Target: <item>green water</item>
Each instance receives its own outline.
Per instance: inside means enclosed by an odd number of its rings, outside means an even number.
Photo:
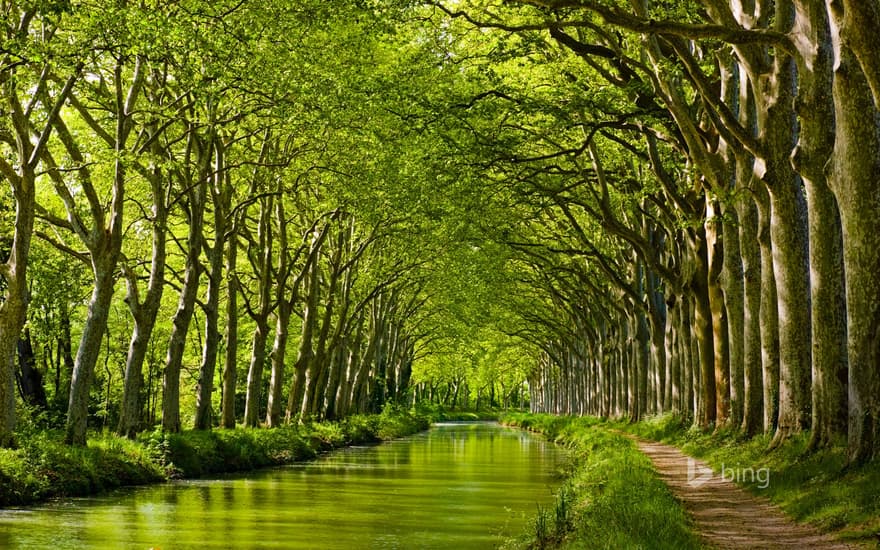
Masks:
[[[131,549],[272,548],[356,549],[363,548],[443,549],[494,548],[508,536],[521,534],[539,504],[549,505],[558,482],[555,474],[565,455],[560,448],[526,432],[485,423],[439,424],[427,432],[376,446],[344,449],[307,463],[219,478],[184,481],[127,490],[104,496],[68,500],[28,509],[0,510],[0,548],[19,549]]]

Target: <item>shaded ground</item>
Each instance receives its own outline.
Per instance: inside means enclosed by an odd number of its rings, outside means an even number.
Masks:
[[[811,526],[793,522],[778,508],[765,499],[750,493],[728,480],[739,472],[733,471],[727,472],[727,480],[719,474],[714,474],[705,462],[688,457],[675,447],[634,438],[640,450],[650,458],[659,474],[694,521],[695,528],[709,546],[717,548],[756,548],[760,549],[793,548],[822,550],[859,548],[841,542],[821,533]],[[772,471],[767,481],[772,484]]]

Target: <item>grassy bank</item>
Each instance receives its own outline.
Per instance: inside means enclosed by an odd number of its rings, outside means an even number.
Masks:
[[[487,409],[471,410],[449,409],[441,405],[426,403],[420,403],[416,405],[416,413],[420,416],[425,416],[432,422],[459,421],[496,421],[507,412],[498,409]]]
[[[426,417],[390,410],[379,415],[355,416],[339,421],[286,426],[274,429],[247,429],[196,431],[169,434],[158,431],[143,434],[135,441],[107,434],[95,435],[90,438],[86,447],[76,448],[64,445],[60,431],[32,431],[19,434],[18,449],[0,449],[0,506],[21,505],[61,496],[81,496],[97,493],[122,486],[144,484],[179,478],[197,477],[217,473],[247,470],[314,458],[318,453],[349,445],[368,443],[399,437],[427,429],[429,422]]]
[[[662,481],[656,476],[649,461],[628,438],[605,428],[599,419],[585,417],[577,418],[515,413],[501,417],[503,423],[538,432],[570,449],[572,458],[563,487],[557,494],[555,503],[551,508],[539,510],[526,537],[510,544],[517,548],[586,548],[593,549],[656,548],[660,540],[664,547],[681,549],[700,548],[699,541],[692,531],[685,513]]]
[[[740,469],[744,468],[767,469],[769,483],[747,476],[740,483],[754,493],[766,497],[779,506],[796,521],[809,523],[844,540],[873,543],[880,540],[880,460],[853,469],[846,466],[846,455],[843,440],[836,447],[808,453],[809,433],[794,436],[777,448],[768,452],[771,436],[763,435],[747,440],[734,430],[722,429],[706,432],[693,428],[676,416],[664,415],[633,424],[622,422],[610,422],[606,425],[649,439],[661,441],[678,447],[687,454],[704,460],[719,472],[724,467]]]

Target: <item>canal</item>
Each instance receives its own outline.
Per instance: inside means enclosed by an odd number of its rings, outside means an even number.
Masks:
[[[375,446],[345,448],[306,463],[209,479],[190,480],[124,490],[96,497],[71,499],[23,509],[0,510],[0,549],[130,549],[275,548],[282,549],[435,548],[439,549],[494,548],[509,537],[521,534],[540,505],[549,506],[558,483],[557,473],[566,455],[562,449],[532,434],[492,423],[441,423],[420,434]]]

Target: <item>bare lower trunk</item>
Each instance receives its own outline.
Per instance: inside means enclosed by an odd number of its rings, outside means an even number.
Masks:
[[[279,303],[277,307],[275,334],[272,349],[270,353],[271,375],[266,422],[269,428],[280,425],[282,409],[282,391],[284,384],[285,357],[289,330],[290,308],[287,303]]]
[[[114,288],[113,268],[107,265],[95,264],[95,285],[89,305],[87,317],[76,355],[70,391],[65,442],[82,447],[86,444],[86,436],[89,396],[94,375],[94,369],[100,352],[101,344],[106,329]]]
[[[15,367],[16,345],[27,315],[27,299],[28,295],[27,278],[28,259],[35,215],[32,178],[26,181],[23,178],[20,184],[19,196],[16,207],[15,229],[10,257],[4,265],[5,273],[6,291],[0,306],[0,447],[7,447],[13,444],[13,431],[15,427]]]
[[[165,284],[167,233],[166,235],[167,210],[165,203],[165,188],[158,171],[151,182],[153,201],[152,255],[149,281],[145,298],[140,303],[137,276],[126,268],[128,290],[126,299],[133,318],[134,324],[125,366],[124,387],[117,433],[126,437],[133,438],[141,427],[143,407],[141,396],[143,381],[143,366],[161,305]]]
[[[810,326],[807,218],[805,201],[798,182],[781,182],[770,190],[772,208],[771,227],[774,255],[773,266],[776,278],[779,315],[780,384],[778,424],[774,444],[791,433],[808,427],[810,415],[811,347]]]
[[[715,421],[718,426],[724,425],[729,421],[730,407],[730,391],[729,338],[727,316],[720,278],[725,257],[725,248],[722,236],[720,218],[715,216],[714,205],[710,202],[708,209],[706,228],[709,267],[708,278],[708,294],[711,313],[713,348],[714,377],[716,406]]]
[[[760,243],[761,263],[760,331],[762,350],[762,368],[764,388],[764,417],[763,428],[765,432],[776,431],[779,409],[779,343],[778,320],[779,313],[776,289],[776,281],[773,268],[772,247],[770,235],[770,206],[769,197],[765,189],[759,187],[757,201],[759,216],[758,242]]]
[[[135,323],[126,360],[123,397],[120,409],[120,415],[117,433],[125,437],[134,438],[140,428],[142,405],[140,397],[143,381],[142,365],[145,359],[149,342],[149,334],[153,331],[148,319],[141,321],[135,318]]]
[[[738,202],[737,207],[739,216],[740,250],[743,268],[743,354],[742,359],[744,367],[743,386],[743,409],[742,430],[747,435],[754,435],[762,431],[764,420],[764,380],[762,368],[761,319],[760,315],[761,292],[761,254],[758,242],[758,211],[753,199],[746,194]]]
[[[195,302],[198,290],[199,272],[197,260],[188,266],[185,276],[182,290],[179,297],[178,308],[172,320],[172,330],[167,351],[163,381],[162,426],[164,431],[174,433],[179,432],[181,427],[180,420],[180,375],[188,330],[191,322],[195,307]]]
[[[215,246],[220,248],[211,252],[220,259],[212,259],[208,281],[207,299],[204,307],[205,321],[205,331],[201,362],[199,370],[199,378],[196,393],[196,409],[193,427],[197,430],[207,430],[212,427],[214,414],[212,400],[214,388],[214,381],[220,337],[219,326],[220,289],[222,277],[222,243],[215,242]]]
[[[717,397],[715,379],[715,361],[713,319],[710,300],[707,241],[703,230],[696,237],[695,258],[696,266],[693,285],[691,290],[694,294],[694,320],[699,359],[694,363],[700,367],[694,370],[694,378],[698,381],[695,385],[700,388],[698,403],[698,424],[705,428],[715,423],[717,411]]]
[[[260,404],[262,389],[262,378],[266,352],[266,345],[269,328],[267,323],[258,321],[253,335],[252,344],[251,360],[248,371],[244,424],[248,427],[255,427],[259,425],[260,411]]]
[[[846,281],[847,345],[849,367],[848,390],[848,452],[851,463],[861,463],[880,455],[880,300],[876,299],[880,285],[880,202],[877,191],[877,183],[880,179],[880,119],[866,80],[852,54],[846,47],[846,39],[854,33],[865,31],[854,26],[856,22],[837,12],[833,12],[840,27],[843,44],[838,51],[839,65],[835,68],[834,91],[837,130],[834,159],[828,181],[837,199],[842,222]]]
[[[732,426],[740,428],[744,415],[744,345],[744,297],[743,264],[739,239],[739,222],[734,206],[725,206],[723,227],[724,255],[723,266],[720,281],[724,296],[724,306],[727,316],[728,338],[728,354],[730,381],[730,421]]]
[[[238,283],[235,272],[237,257],[237,240],[234,234],[230,239],[226,254],[227,298],[226,307],[226,332],[225,336],[226,348],[224,360],[222,401],[221,410],[221,425],[225,428],[234,428],[236,423],[235,409],[238,360],[237,356],[238,346]]]

